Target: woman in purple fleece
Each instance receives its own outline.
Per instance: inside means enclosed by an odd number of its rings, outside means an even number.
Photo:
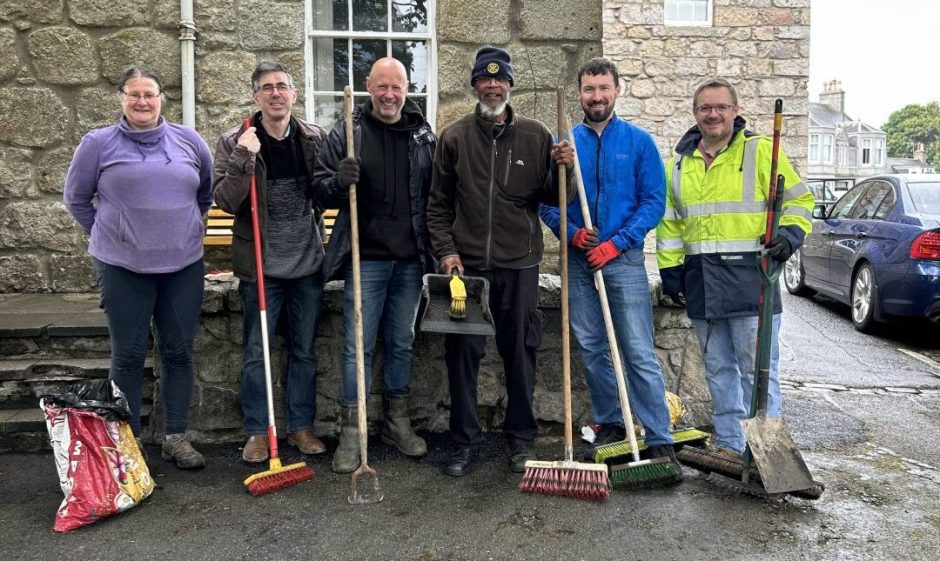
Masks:
[[[119,80],[118,95],[124,113],[116,124],[86,133],[75,152],[65,181],[64,202],[78,223],[90,235],[89,252],[103,267],[103,303],[108,318],[112,356],[109,376],[127,396],[132,412],[131,425],[135,436],[139,436],[142,375],[147,354],[151,317],[156,325],[158,345],[163,368],[160,386],[165,413],[162,455],[184,469],[203,468],[206,462],[185,436],[194,378],[193,346],[203,293],[203,254],[204,216],[211,204],[212,161],[208,146],[193,128],[167,122],[160,114],[164,98],[160,79],[148,68],[130,67]]]

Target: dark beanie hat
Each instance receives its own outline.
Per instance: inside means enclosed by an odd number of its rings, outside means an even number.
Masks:
[[[477,80],[483,78],[508,78],[510,86],[514,86],[514,78],[510,54],[505,50],[487,45],[478,50],[476,54],[476,59],[471,76],[471,86],[474,86]]]

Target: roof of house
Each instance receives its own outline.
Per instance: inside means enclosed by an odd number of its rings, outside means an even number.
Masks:
[[[809,126],[836,128],[840,124],[847,133],[879,133],[884,132],[879,129],[859,120],[854,120],[844,113],[840,112],[828,104],[816,103],[811,102],[809,105]]]
[[[890,157],[886,160],[889,167],[933,167],[917,159],[907,158],[898,158]]]

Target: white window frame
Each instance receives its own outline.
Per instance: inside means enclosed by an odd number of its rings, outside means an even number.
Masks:
[[[874,165],[879,166],[883,166],[884,150],[884,139],[875,139],[874,143],[873,152],[873,159]]]
[[[838,160],[838,166],[847,166],[847,149],[845,145],[839,144],[837,148]]]
[[[820,162],[820,134],[809,134],[809,161],[815,163]]]
[[[669,26],[704,27],[711,27],[713,24],[713,0],[665,0],[663,11],[664,25]],[[672,3],[689,2],[693,2],[706,1],[706,20],[702,21],[692,20],[672,20],[668,18],[666,4]]]
[[[324,38],[354,40],[408,40],[425,41],[427,45],[427,93],[417,97],[426,97],[426,113],[425,117],[431,128],[436,130],[436,123],[438,95],[437,43],[436,32],[436,8],[437,0],[427,0],[427,30],[419,33],[403,32],[385,32],[334,30],[314,30],[312,0],[305,0],[305,43],[304,47],[305,67],[305,118],[310,122],[315,122],[315,96],[336,95],[336,90],[316,90],[313,51],[315,40]],[[348,74],[350,81],[354,81],[352,50],[350,43],[348,62]],[[348,14],[348,23],[353,21],[352,0],[347,1]],[[388,10],[388,29],[392,29],[392,10]],[[354,89],[353,96],[369,95],[367,91],[358,91]],[[388,48],[387,55],[391,56],[391,44],[387,42]],[[407,97],[415,97],[414,93],[409,93]],[[386,0],[390,6],[394,0]]]
[[[826,163],[833,163],[833,135],[827,134],[823,134],[821,140],[821,160]]]
[[[862,144],[860,158],[860,165],[865,166],[872,166],[872,141],[870,138],[862,139]]]

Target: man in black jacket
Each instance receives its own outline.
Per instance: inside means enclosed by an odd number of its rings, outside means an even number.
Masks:
[[[510,445],[510,470],[524,473],[526,461],[533,456],[532,446],[539,431],[532,408],[536,352],[541,342],[541,313],[537,307],[539,264],[544,246],[538,212],[540,203],[558,206],[557,163],[573,164],[573,150],[566,141],[553,146],[551,134],[543,124],[517,115],[507,101],[515,81],[508,51],[486,45],[478,51],[470,82],[479,100],[474,112],[453,123],[443,132],[436,152],[428,213],[428,225],[432,246],[444,275],[454,270],[488,279],[490,286],[490,306],[496,326],[496,344],[503,361],[508,400],[503,431]],[[469,472],[474,453],[484,439],[477,412],[477,387],[479,366],[485,352],[486,337],[448,334],[444,350],[451,396],[450,432],[456,448],[445,467],[446,474],[457,477]],[[576,192],[573,183],[568,183],[569,202]]]
[[[408,410],[409,385],[416,317],[421,293],[422,275],[433,266],[427,237],[426,210],[436,138],[416,104],[406,98],[409,83],[403,64],[391,57],[376,60],[365,83],[371,98],[354,109],[355,158],[346,157],[346,124],[341,121],[333,128],[320,153],[315,174],[318,198],[327,207],[340,209],[330,240],[323,269],[325,279],[345,278],[342,414],[342,433],[331,465],[334,472],[347,473],[357,469],[360,460],[357,415],[356,356],[348,188],[356,183],[362,284],[362,312],[366,379],[368,395],[373,352],[380,324],[384,333],[383,398],[385,418],[381,438],[409,457],[420,457],[427,453],[426,443],[412,431]]]

